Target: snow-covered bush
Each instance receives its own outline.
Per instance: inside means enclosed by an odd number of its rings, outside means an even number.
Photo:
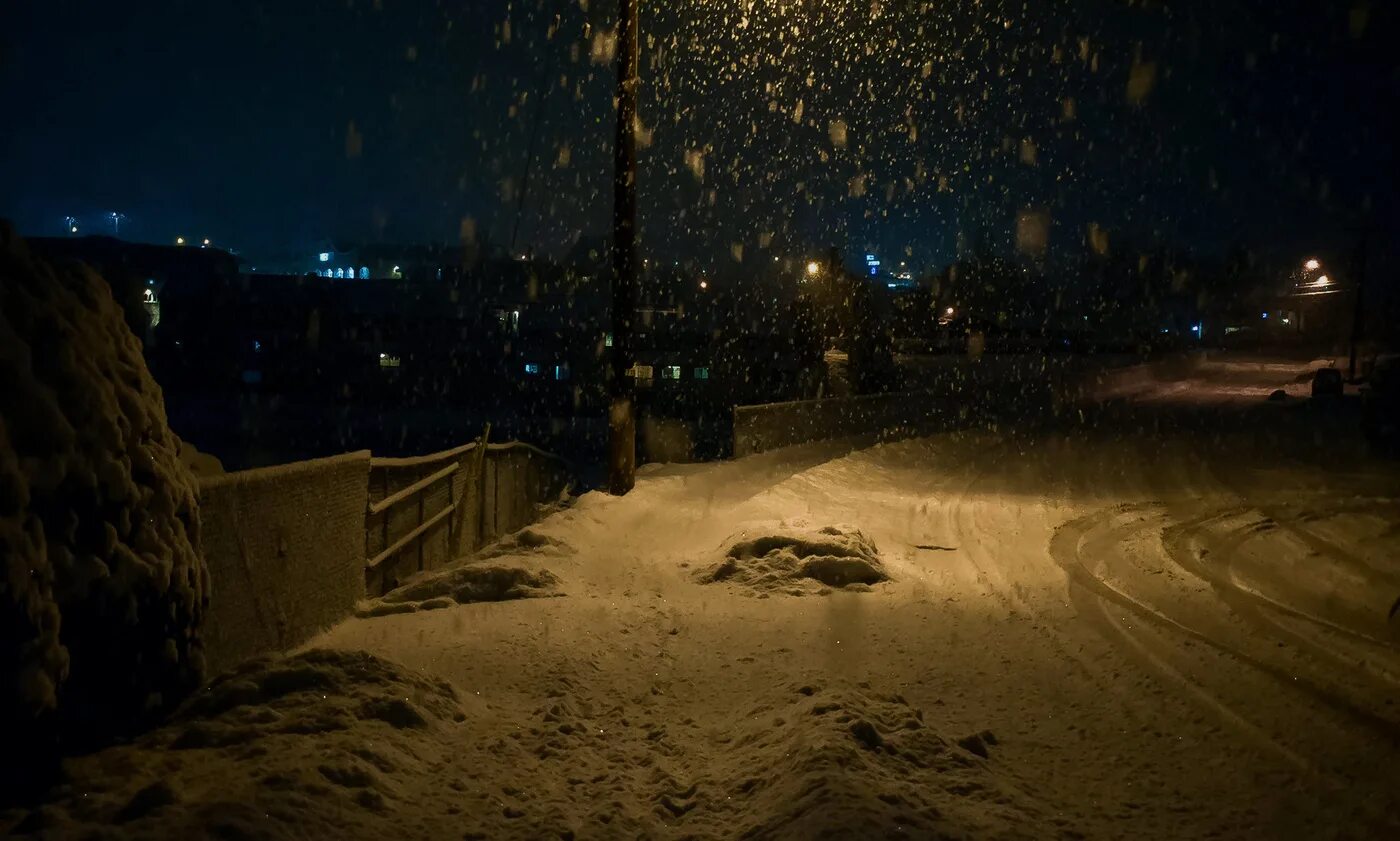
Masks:
[[[71,748],[119,733],[180,699],[200,682],[204,663],[198,631],[208,594],[207,573],[200,556],[197,499],[192,479],[179,460],[179,442],[167,425],[161,394],[104,280],[83,266],[51,266],[32,256],[10,228],[0,223],[0,564],[0,720],[7,754],[20,760],[31,749]]]

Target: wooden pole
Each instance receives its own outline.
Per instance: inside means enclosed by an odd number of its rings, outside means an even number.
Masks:
[[[614,190],[614,221],[612,311],[613,352],[611,362],[611,400],[609,420],[609,492],[615,495],[627,494],[635,485],[635,384],[630,372],[634,364],[633,332],[637,294],[637,244],[636,240],[637,186],[636,127],[639,86],[639,0],[621,0],[617,48],[618,68]]]

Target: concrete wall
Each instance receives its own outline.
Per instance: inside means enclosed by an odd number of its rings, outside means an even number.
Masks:
[[[211,675],[253,656],[294,646],[349,615],[356,601],[364,596],[365,516],[370,455],[367,451],[329,458],[200,479],[199,488],[203,550],[210,573],[212,589],[204,636]]]

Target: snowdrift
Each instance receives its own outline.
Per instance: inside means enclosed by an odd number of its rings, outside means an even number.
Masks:
[[[370,837],[391,830],[380,816],[444,762],[446,733],[466,718],[455,692],[448,684],[424,678],[365,653],[315,650],[293,657],[254,660],[225,675],[190,700],[167,724],[134,742],[68,762],[65,772],[75,782],[58,790],[54,801],[28,814],[16,828],[18,832],[68,837],[119,825],[128,837],[177,838],[229,837],[254,838]]]
[[[779,530],[771,534],[735,540],[725,554],[724,560],[700,572],[696,578],[703,584],[730,582],[765,595],[774,592],[802,595],[834,588],[861,590],[889,579],[874,543],[852,526],[828,526],[814,531]]]
[[[160,390],[146,369],[139,345],[102,279],[82,266],[54,267],[34,258],[8,228],[0,226],[0,555],[5,567],[0,593],[0,715],[7,755],[24,762],[51,753],[60,733],[67,749],[123,731],[180,699],[200,683],[204,664],[198,630],[207,597],[207,574],[198,553],[199,535],[196,493],[166,420]]]

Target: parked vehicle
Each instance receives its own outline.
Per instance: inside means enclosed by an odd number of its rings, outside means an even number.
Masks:
[[[1379,447],[1393,447],[1400,443],[1400,357],[1389,357],[1378,360],[1372,372],[1367,385],[1362,391],[1363,406],[1362,419],[1363,432],[1372,445]]]
[[[1343,395],[1344,387],[1342,375],[1340,370],[1331,367],[1317,369],[1313,375],[1311,393],[1314,398],[1325,397],[1339,397]]]

